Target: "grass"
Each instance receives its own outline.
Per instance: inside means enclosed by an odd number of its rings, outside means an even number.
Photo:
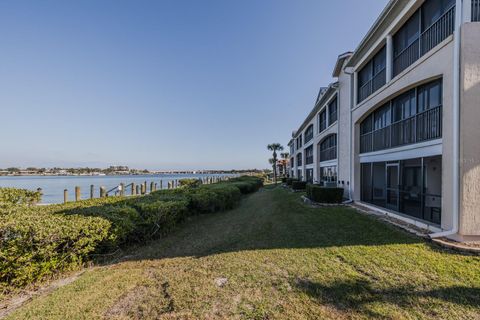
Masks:
[[[10,315],[8,319],[291,319],[407,318],[478,319],[480,314],[480,257],[459,254],[445,250],[347,208],[312,208],[302,204],[299,193],[293,194],[281,188],[268,187],[245,198],[237,209],[222,213],[193,217],[172,235],[143,247],[131,249],[124,261],[88,270],[75,281],[44,296],[40,296]],[[220,286],[216,281],[223,278],[227,282]]]

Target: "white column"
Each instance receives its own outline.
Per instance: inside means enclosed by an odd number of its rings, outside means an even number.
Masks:
[[[358,99],[358,73],[356,72],[354,72],[354,81],[353,86],[354,84],[353,93],[353,107],[356,107]]]
[[[388,83],[391,81],[393,73],[393,40],[391,35],[386,36],[386,82]]]
[[[472,18],[472,0],[463,0],[463,22],[471,22]]]

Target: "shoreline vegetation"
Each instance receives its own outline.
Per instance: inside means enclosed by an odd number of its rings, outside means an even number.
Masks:
[[[263,184],[263,179],[252,176],[242,176],[211,184],[204,184],[198,179],[181,179],[179,188],[155,191],[146,195],[126,197],[122,196],[101,198],[43,206],[31,205],[38,201],[38,192],[9,188],[0,194],[0,298],[20,288],[32,285],[52,277],[61,272],[76,270],[93,260],[94,256],[107,256],[123,247],[138,243],[144,243],[167,234],[178,225],[191,216],[228,210],[235,207],[243,195],[257,191]]]
[[[254,169],[236,170],[153,170],[128,168],[128,166],[111,166],[107,168],[92,168],[88,167],[74,168],[59,168],[61,167],[45,168],[29,167],[25,168],[13,167],[2,169],[0,167],[0,176],[103,176],[126,175],[139,175],[172,174],[258,174],[263,172],[263,170]]]

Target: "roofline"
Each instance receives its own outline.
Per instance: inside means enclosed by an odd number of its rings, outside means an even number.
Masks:
[[[341,71],[346,59],[347,59],[354,54],[352,53],[354,52],[348,51],[347,52],[340,54],[337,59],[332,75],[334,77],[338,77]]]
[[[360,43],[355,50],[348,63],[346,67],[354,67],[359,57],[358,54],[365,47],[367,43],[371,38],[373,34],[380,26],[388,14],[395,6],[400,0],[390,0],[386,7],[382,11],[373,24]]]
[[[305,119],[301,125],[297,131],[296,129],[296,135],[292,138],[296,138],[300,135],[298,133],[302,134],[302,131],[306,126],[309,122],[321,108],[326,101],[332,96],[332,93],[335,93],[338,88],[338,82],[335,82],[330,84],[325,92],[320,98],[321,99],[317,100],[314,107]]]

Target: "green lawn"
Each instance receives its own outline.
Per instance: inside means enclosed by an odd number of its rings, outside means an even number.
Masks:
[[[45,296],[38,297],[11,315],[9,319],[238,319],[302,319],[385,318],[480,319],[480,257],[464,255],[447,251],[352,210],[344,208],[311,208],[302,203],[299,194],[293,194],[281,188],[267,188],[244,199],[238,208],[228,212],[194,217],[169,236],[143,247],[132,249],[123,262],[100,267],[86,272],[76,281]],[[227,282],[222,285],[217,284],[222,277]]]

